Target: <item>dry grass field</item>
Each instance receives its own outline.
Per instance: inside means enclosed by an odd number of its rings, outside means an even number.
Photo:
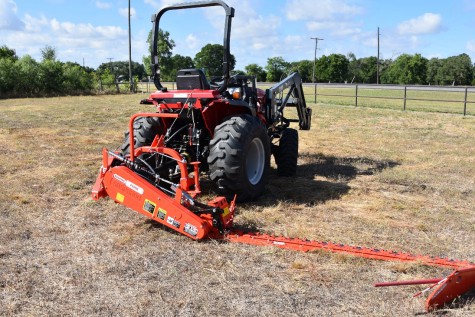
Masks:
[[[137,103],[144,95],[132,95],[0,100],[0,183],[0,316],[432,316],[424,311],[424,297],[410,298],[424,285],[379,289],[372,286],[375,282],[440,277],[452,271],[422,265],[374,261],[323,252],[302,253],[271,248],[221,243],[214,241],[195,242],[164,229],[138,214],[108,200],[91,201],[90,190],[101,162],[101,147],[114,148],[120,144],[129,116],[137,111],[152,109]],[[475,118],[471,116],[350,107],[319,104],[313,106],[313,123],[311,131],[300,131],[300,155],[297,177],[290,179],[277,177],[274,169],[265,194],[256,203],[240,205],[236,221],[241,226],[276,234],[463,259],[475,261]],[[441,316],[475,316],[475,302],[473,297],[432,315]],[[205,181],[206,198],[213,195],[213,186]]]

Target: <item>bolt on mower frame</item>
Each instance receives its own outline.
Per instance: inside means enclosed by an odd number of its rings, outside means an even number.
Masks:
[[[130,142],[132,150],[129,155],[125,157],[115,152],[103,148],[103,157],[99,175],[93,187],[92,196],[94,200],[109,196],[116,202],[124,205],[164,225],[189,237],[198,240],[207,237],[218,237],[225,233],[226,229],[231,227],[234,218],[235,200],[228,204],[226,197],[216,197],[205,205],[195,199],[201,192],[199,181],[199,162],[187,162],[179,153],[172,149],[164,146],[163,138],[156,137],[150,146],[139,147],[134,149],[134,133],[133,124],[138,117],[178,118],[178,114],[160,113],[139,113],[132,116],[129,122]],[[152,169],[147,171],[147,164],[139,157],[144,154],[156,154],[165,156],[170,159],[175,160],[180,170],[180,178],[179,183],[174,183],[155,174]],[[145,173],[155,179],[153,184],[143,177]],[[192,173],[189,173],[188,164],[192,166]]]

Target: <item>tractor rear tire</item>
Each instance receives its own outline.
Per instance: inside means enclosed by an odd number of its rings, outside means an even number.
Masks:
[[[155,117],[139,117],[135,119],[133,129],[134,127],[134,148],[151,145],[156,135],[161,132],[161,127],[160,123],[159,118]],[[124,139],[123,143],[121,147],[121,152],[124,156],[130,154],[130,131],[128,130],[124,132]]]
[[[274,156],[276,162],[277,168],[277,172],[279,176],[288,177],[294,176],[297,170],[298,148],[298,131],[294,129],[290,128],[283,129],[283,131],[279,141],[279,146],[275,149]]]
[[[238,116],[230,117],[215,128],[214,136],[210,143],[210,153],[207,160],[209,167],[209,171],[210,179],[216,183],[220,192],[228,197],[232,197],[236,193],[238,202],[252,201],[262,194],[266,185],[268,172],[270,167],[270,141],[264,124],[256,117],[246,114]]]

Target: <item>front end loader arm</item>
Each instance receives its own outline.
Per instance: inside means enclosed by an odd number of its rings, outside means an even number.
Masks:
[[[285,119],[283,115],[284,108],[287,106],[291,106],[296,107],[299,119],[295,121],[298,121],[301,130],[309,130],[311,126],[311,109],[307,107],[303,90],[302,81],[301,77],[298,72],[294,72],[284,79],[270,88],[266,90],[266,104],[265,106],[266,118],[268,122],[275,126],[282,121],[294,121],[294,120]],[[285,89],[290,89],[284,98],[277,98],[278,94],[282,93]]]

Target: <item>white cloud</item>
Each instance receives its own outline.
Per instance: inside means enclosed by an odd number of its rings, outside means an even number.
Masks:
[[[411,37],[410,35],[409,41],[410,39],[411,46],[412,48],[416,48],[420,45],[420,41],[418,37],[416,35],[412,35]]]
[[[470,40],[472,41],[467,42],[466,47],[468,50],[474,53],[475,53],[475,40]]]
[[[342,37],[358,35],[362,32],[356,23],[352,23],[341,21],[326,21],[324,22],[310,21],[306,23],[307,29],[311,31],[327,30],[331,30],[330,34],[336,36],[340,36]]]
[[[17,16],[17,7],[15,2],[11,0],[0,0],[0,29],[9,30],[20,30],[24,28],[24,24]]]
[[[119,14],[126,18],[128,18],[128,8],[119,8]],[[131,19],[136,17],[136,12],[135,8],[131,7],[130,10]]]
[[[400,35],[407,34],[426,34],[435,33],[441,30],[442,24],[442,18],[440,14],[428,13],[427,13],[415,18],[401,22],[398,26],[398,31]]]
[[[189,34],[186,38],[186,44],[188,48],[194,50],[198,47],[199,43],[199,42],[198,38],[194,35],[193,34]]]
[[[306,0],[291,0],[287,2],[285,9],[287,19],[292,21],[303,20],[327,20],[332,19],[336,16],[353,16],[361,13],[364,11],[361,7],[344,3],[347,1],[335,0],[319,0],[318,2]]]
[[[95,67],[99,64],[111,57],[115,60],[126,60],[128,57],[128,34],[127,30],[117,26],[98,26],[87,23],[74,23],[67,21],[60,21],[56,19],[48,19],[43,16],[36,17],[29,15],[25,15],[23,19],[25,26],[25,31],[13,31],[5,34],[5,43],[10,47],[14,47],[20,55],[28,54],[38,59],[41,58],[40,49],[46,45],[50,45],[56,48],[59,60],[75,61],[82,62],[82,58],[86,58],[87,64]],[[139,41],[135,40],[133,45],[140,47],[142,40]],[[111,47],[114,53],[111,56]]]
[[[165,6],[186,2],[187,1],[181,0],[144,0],[145,3],[150,5],[154,8],[157,9],[161,8]]]
[[[160,6],[160,1],[150,0],[145,0],[144,3],[148,4],[155,8],[159,8]]]
[[[96,1],[95,4],[97,8],[102,9],[110,9],[112,6],[112,4],[108,2]]]

